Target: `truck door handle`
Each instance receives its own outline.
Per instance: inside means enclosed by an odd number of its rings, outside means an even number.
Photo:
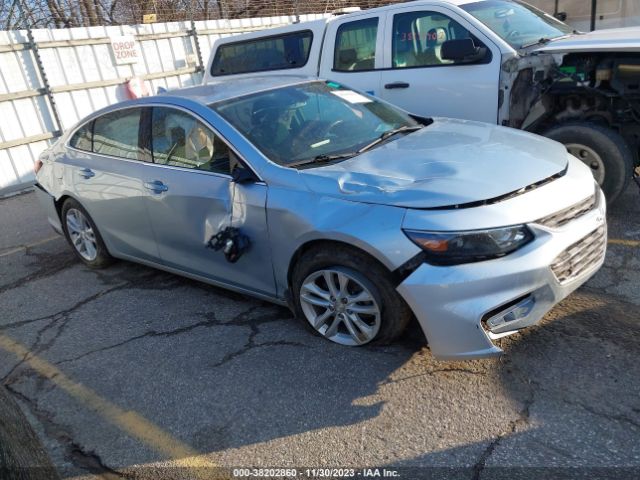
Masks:
[[[86,179],[88,179],[95,176],[95,174],[92,170],[88,168],[84,168],[78,172],[80,176],[81,176]]]
[[[154,193],[159,194],[168,190],[168,186],[164,184],[164,183],[158,180],[154,180],[156,181],[146,182],[144,183],[144,187]]]
[[[389,83],[384,85],[385,90],[386,89],[402,89],[407,88],[411,85],[410,84],[405,82],[392,82],[394,83]]]

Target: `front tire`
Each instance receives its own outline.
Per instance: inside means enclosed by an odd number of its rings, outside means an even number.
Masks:
[[[363,252],[355,249],[342,247],[313,248],[302,255],[295,266],[292,277],[292,288],[296,315],[312,331],[336,343],[349,346],[359,346],[372,343],[387,343],[399,337],[412,317],[412,311],[396,291],[389,272],[380,264]]]
[[[69,198],[64,203],[61,210],[61,222],[65,236],[77,257],[86,265],[91,268],[98,269],[103,268],[111,264],[114,260],[109,253],[95,224],[86,210],[75,199]]]
[[[612,129],[600,125],[588,123],[569,123],[554,127],[546,131],[543,135],[564,144],[569,152],[591,168],[595,179],[602,188],[609,203],[613,203],[625,189],[629,181],[633,167],[633,155],[624,138]]]

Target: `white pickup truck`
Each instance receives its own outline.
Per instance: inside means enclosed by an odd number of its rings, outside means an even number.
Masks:
[[[204,83],[245,76],[289,73],[329,79],[372,94],[420,116],[445,116],[500,124],[541,134],[564,143],[569,151],[589,165],[610,201],[615,200],[624,189],[638,160],[640,145],[640,27],[580,33],[551,16],[519,0],[422,0],[392,5],[220,39],[215,42],[205,73]]]

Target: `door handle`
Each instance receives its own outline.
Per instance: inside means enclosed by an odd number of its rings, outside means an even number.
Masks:
[[[146,182],[144,183],[144,187],[154,193],[159,194],[168,190],[168,186],[166,185],[162,182],[158,180],[157,180],[150,182]]]
[[[95,176],[95,174],[92,170],[88,168],[84,168],[78,172],[80,176],[81,176],[86,179],[88,179]]]
[[[405,82],[392,82],[394,83],[389,83],[384,85],[385,90],[386,89],[402,89],[407,88],[411,85],[410,84]]]

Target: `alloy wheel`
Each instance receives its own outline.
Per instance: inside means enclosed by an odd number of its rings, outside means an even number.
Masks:
[[[367,286],[368,281],[358,278],[358,273],[339,267],[329,269],[319,270],[309,275],[304,281],[300,289],[300,304],[306,318],[313,327],[317,331],[326,338],[337,343],[350,346],[366,344],[375,338],[380,328],[381,320],[381,310],[375,297]]]
[[[66,214],[66,222],[67,230],[73,246],[80,255],[87,261],[92,261],[96,259],[97,255],[97,243],[94,231],[85,215],[79,210],[75,208],[70,208]]]

